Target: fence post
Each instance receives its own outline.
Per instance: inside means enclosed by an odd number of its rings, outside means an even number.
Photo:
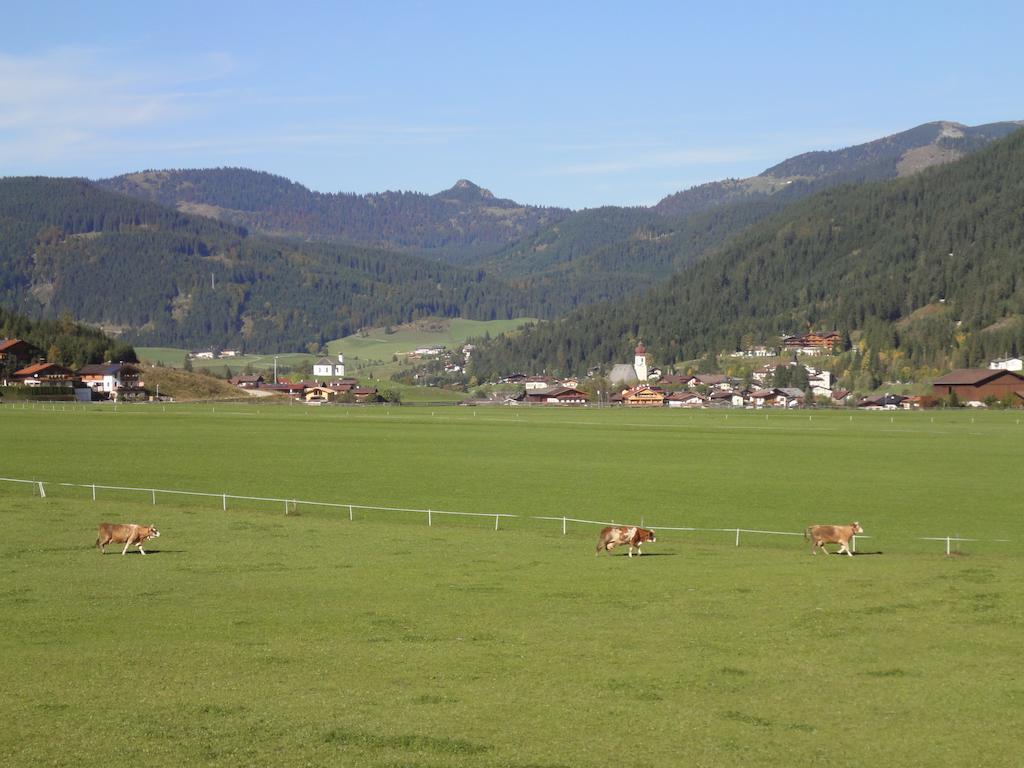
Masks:
[[[563,521],[562,530],[563,536],[566,535],[566,518],[567,517],[563,516]]]
[[[946,538],[946,555],[949,556],[950,554],[950,538],[948,535]]]
[[[352,505],[348,505],[349,513],[349,520],[352,521],[353,519],[353,510]]]
[[[96,502],[96,485],[92,483],[92,500]]]
[[[427,510],[428,514],[428,527],[432,527],[432,511],[429,509]]]
[[[227,495],[225,492],[222,496],[223,501],[222,505],[223,511],[227,511]]]
[[[856,553],[856,535],[853,535],[851,540],[852,544],[852,551]]]
[[[39,493],[41,498],[46,498],[46,495],[43,483],[41,480],[40,482],[38,482]]]
[[[499,521],[500,517],[497,513],[495,516],[495,531],[499,530]]]
[[[289,511],[288,500],[284,500],[285,514],[286,516],[289,515]]]
[[[155,489],[151,489],[152,493],[152,505],[154,505],[155,507],[156,501],[156,493]]]
[[[737,527],[736,532],[735,546],[739,547],[740,541],[740,529],[738,528]]]

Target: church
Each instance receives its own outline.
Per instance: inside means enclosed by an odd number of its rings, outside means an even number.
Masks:
[[[636,345],[633,364],[614,364],[609,375],[609,380],[612,386],[620,386],[626,388],[634,386],[639,383],[647,383],[650,374],[649,357],[645,347],[642,342]]]

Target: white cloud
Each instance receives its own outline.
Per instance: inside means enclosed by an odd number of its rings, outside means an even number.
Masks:
[[[180,121],[203,110],[204,96],[194,85],[224,78],[234,67],[229,56],[215,54],[191,60],[187,66],[144,71],[133,65],[122,63],[109,51],[85,48],[63,48],[32,56],[0,55],[0,161],[30,165],[33,160],[48,161],[89,150],[90,143],[129,131]]]

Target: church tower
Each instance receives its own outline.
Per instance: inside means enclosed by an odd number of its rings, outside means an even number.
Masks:
[[[648,380],[648,358],[645,347],[642,342],[636,346],[635,353],[634,368],[636,375],[640,382],[646,384]]]

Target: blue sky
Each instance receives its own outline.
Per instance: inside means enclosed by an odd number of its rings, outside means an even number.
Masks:
[[[321,192],[370,192],[394,189],[437,192],[463,177],[520,202],[573,207],[653,204],[666,195],[709,180],[748,176],[799,152],[848,146],[942,118],[972,124],[1024,118],[1024,57],[1020,53],[1024,5],[1018,2],[688,3],[515,2],[221,3],[23,2],[5,9],[0,30],[0,175],[109,176],[146,168],[243,166],[280,174]]]

